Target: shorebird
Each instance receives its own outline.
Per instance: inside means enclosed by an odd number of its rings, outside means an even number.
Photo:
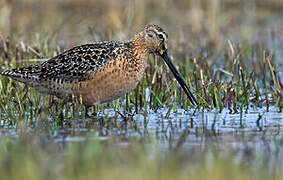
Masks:
[[[39,92],[47,94],[54,95],[67,101],[72,100],[72,97],[80,97],[83,103],[86,107],[115,100],[135,88],[138,83],[141,79],[145,71],[147,64],[147,60],[150,53],[156,54],[162,57],[187,95],[190,101],[194,106],[198,103],[173,63],[168,53],[167,43],[168,35],[162,28],[157,25],[147,25],[144,29],[136,34],[133,38],[126,42],[109,41],[99,42],[77,46],[70,49],[40,64],[20,68],[10,69],[0,73],[0,74],[11,78],[34,88]]]

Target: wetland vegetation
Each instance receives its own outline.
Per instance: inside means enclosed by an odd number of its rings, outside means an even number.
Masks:
[[[33,89],[4,77],[0,77],[0,179],[118,179],[213,179],[283,179],[283,140],[282,136],[283,118],[282,108],[283,104],[282,84],[283,72],[283,30],[282,13],[283,3],[279,0],[261,0],[257,1],[223,0],[181,1],[161,0],[133,1],[105,1],[101,0],[89,1],[68,0],[64,1],[5,0],[0,3],[0,71],[14,67],[19,67],[38,63],[76,45],[103,40],[117,40],[126,41],[146,24],[157,23],[169,33],[169,49],[175,63],[196,97],[199,105],[193,107],[167,67],[159,57],[149,56],[149,65],[142,80],[134,90],[118,100],[91,108],[89,113],[92,117],[85,117],[84,106],[79,102],[74,102],[63,105],[63,101],[54,97],[41,95]]]

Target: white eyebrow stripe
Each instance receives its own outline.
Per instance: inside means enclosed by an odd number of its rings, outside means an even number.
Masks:
[[[154,32],[158,35],[160,35],[161,34],[163,38],[163,40],[167,40],[167,37],[165,33],[158,31],[154,29]]]
[[[163,33],[159,33],[162,34],[164,40],[168,39],[167,38],[165,34]]]

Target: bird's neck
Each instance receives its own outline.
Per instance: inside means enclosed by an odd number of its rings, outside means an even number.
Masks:
[[[147,62],[148,56],[150,52],[142,42],[137,40],[138,39],[135,39],[128,42],[131,50],[131,56],[134,58],[129,58],[129,66],[132,67],[128,69],[130,69],[137,72],[142,73],[144,72],[146,67],[147,67]]]
[[[140,54],[144,55],[144,54],[148,55],[150,52],[150,47],[149,49],[148,44],[145,39],[143,35],[138,34],[134,36],[134,38],[129,41],[129,43],[131,47],[134,51],[136,54]]]

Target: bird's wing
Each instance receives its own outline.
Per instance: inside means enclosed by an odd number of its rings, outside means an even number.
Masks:
[[[107,41],[109,42],[101,42],[93,44],[87,44],[75,47],[60,54],[38,65],[31,66],[15,69],[11,69],[3,72],[0,74],[5,75],[22,82],[34,81],[43,80],[49,80],[80,81],[85,80],[91,72],[95,72],[106,65],[106,64],[112,60],[114,60],[117,53],[121,48],[123,44],[119,42]]]

